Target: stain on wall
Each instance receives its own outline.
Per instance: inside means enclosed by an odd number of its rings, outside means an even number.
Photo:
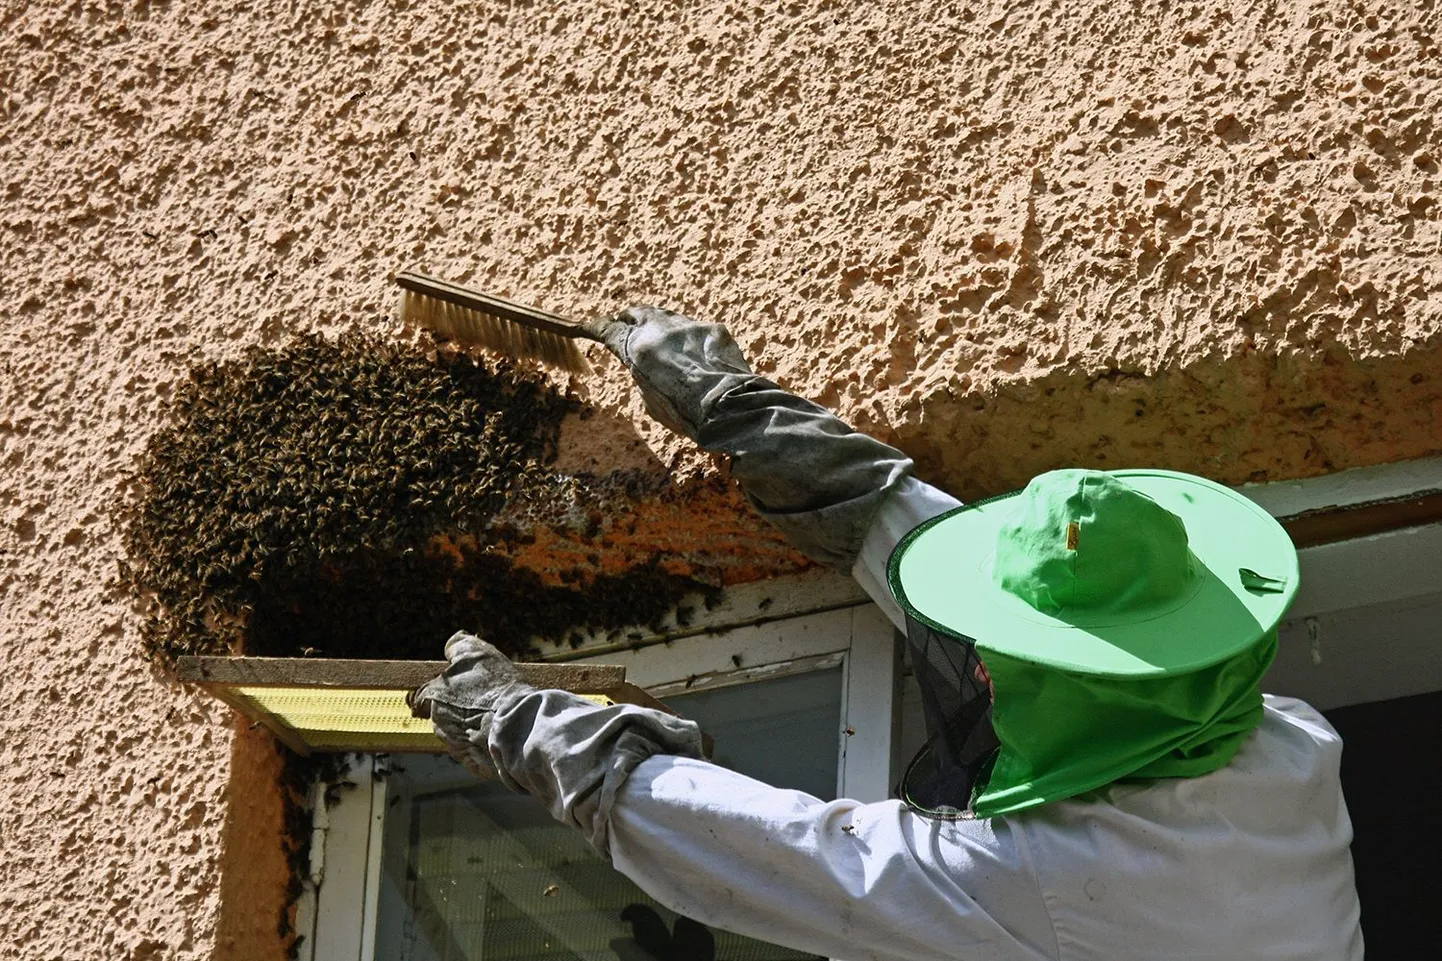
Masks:
[[[297,838],[287,818],[309,799],[297,798],[278,786],[286,782],[286,751],[264,730],[237,715],[230,759],[231,783],[223,798],[225,813],[220,852],[223,863],[217,895],[219,911],[214,923],[212,961],[280,961],[294,943],[294,891],[303,876],[294,870],[293,855],[310,837]]]
[[[1161,463],[1231,480],[1292,477],[1439,451],[1439,34],[1430,9],[1364,2],[1095,4],[1064,0],[1002,4],[491,3],[306,5],[81,1],[0,6],[0,686],[8,708],[0,723],[0,913],[18,958],[201,959],[218,945],[228,795],[276,789],[264,769],[234,763],[229,711],[177,686],[140,657],[140,617],[113,582],[122,538],[106,506],[134,493],[130,473],[189,368],[307,332],[333,335],[353,327],[394,337],[387,276],[410,265],[577,316],[649,301],[729,324],[759,369],[914,451],[928,478],[965,495],[1002,489],[1053,463]],[[617,543],[761,544],[784,567],[783,549],[743,513],[712,464],[646,421],[617,366],[594,354],[598,374],[574,388],[597,416],[563,427],[557,470],[632,471],[699,492],[692,503],[661,484],[612,526]],[[515,554],[544,572],[549,533]],[[554,545],[586,554],[586,538],[563,534]]]

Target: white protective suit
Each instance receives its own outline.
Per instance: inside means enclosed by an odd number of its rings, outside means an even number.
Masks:
[[[1088,794],[985,820],[934,821],[899,802],[822,801],[793,790],[776,789],[701,760],[696,726],[633,706],[603,708],[559,691],[538,691],[510,681],[495,694],[496,671],[512,670],[497,651],[460,634],[448,647],[452,669],[418,693],[417,705],[461,760],[539,798],[557,819],[580,828],[615,866],[661,903],[702,923],[846,961],[1253,959],[1355,961],[1363,955],[1350,852],[1351,830],[1339,782],[1340,740],[1319,713],[1297,700],[1267,697],[1263,721],[1228,765],[1204,776],[1116,783]],[[911,477],[911,460],[751,372],[724,329],[647,309],[629,312],[607,331],[606,342],[630,368],[653,416],[711,450],[731,455],[733,472],[758,509],[813,558],[849,570],[899,628],[906,626],[885,585],[886,562],[897,541],[919,523],[957,505],[957,500]]]
[[[612,863],[660,902],[703,923],[850,961],[1000,960],[1121,961],[1128,959],[1265,959],[1358,961],[1363,954],[1350,852],[1351,830],[1339,783],[1340,739],[1318,712],[1298,700],[1267,696],[1263,723],[1228,766],[1204,776],[1120,785],[1010,816],[982,820],[936,821],[921,817],[896,800],[867,804],[844,800],[823,802],[798,792],[776,789],[703,761],[655,756],[635,767],[611,808],[609,830]],[[901,627],[901,617],[884,586],[885,561],[896,541],[919,522],[957,504],[953,498],[910,478],[885,501],[855,567],[856,578]]]

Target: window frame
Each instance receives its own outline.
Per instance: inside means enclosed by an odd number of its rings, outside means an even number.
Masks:
[[[681,636],[660,636],[626,650],[582,651],[581,662],[624,664],[628,680],[661,698],[689,691],[710,690],[837,667],[841,668],[841,728],[837,733],[837,795],[874,802],[888,798],[897,772],[903,640],[880,609],[865,599],[850,580],[831,575],[809,575],[764,586],[749,585],[729,591],[722,604]],[[311,864],[297,907],[296,926],[303,936],[297,955],[299,961],[374,961],[385,823],[390,808],[387,794],[389,755],[357,754],[343,781],[315,786]],[[770,611],[772,595],[791,595],[786,610],[727,627],[720,623],[748,610]]]

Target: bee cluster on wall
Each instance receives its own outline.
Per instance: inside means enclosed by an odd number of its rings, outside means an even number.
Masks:
[[[147,653],[165,662],[183,654],[243,653],[261,656],[438,658],[445,639],[457,629],[474,630],[514,656],[526,653],[535,637],[560,638],[581,628],[610,629],[654,620],[699,585],[646,562],[621,575],[547,580],[489,547],[528,534],[491,521],[509,500],[529,492],[573,490],[577,480],[551,471],[562,419],[579,404],[539,376],[352,332],[332,340],[308,335],[279,348],[253,348],[238,360],[200,364],[172,399],[168,424],[154,435],[137,468],[138,495],[124,506],[126,560],[119,581],[141,598],[147,618],[141,636]]]

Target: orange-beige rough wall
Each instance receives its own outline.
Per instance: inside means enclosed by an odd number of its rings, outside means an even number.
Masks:
[[[579,316],[647,300],[729,323],[760,369],[908,447],[930,479],[966,495],[998,490],[1056,464],[1165,464],[1231,481],[1294,476],[1438,452],[1442,404],[1439,190],[1442,32],[1432,3],[1293,0],[943,2],[416,2],[336,3],[4,0],[0,7],[0,697],[0,924],[7,957],[109,961],[281,956],[275,924],[284,877],[275,849],[274,759],[236,734],[229,712],[173,683],[138,657],[135,614],[110,587],[119,541],[111,508],[127,491],[127,472],[189,364],[303,331],[387,326],[389,274],[412,265]],[[645,421],[613,364],[584,386],[599,413],[574,434],[564,462],[583,468],[714,469]]]

